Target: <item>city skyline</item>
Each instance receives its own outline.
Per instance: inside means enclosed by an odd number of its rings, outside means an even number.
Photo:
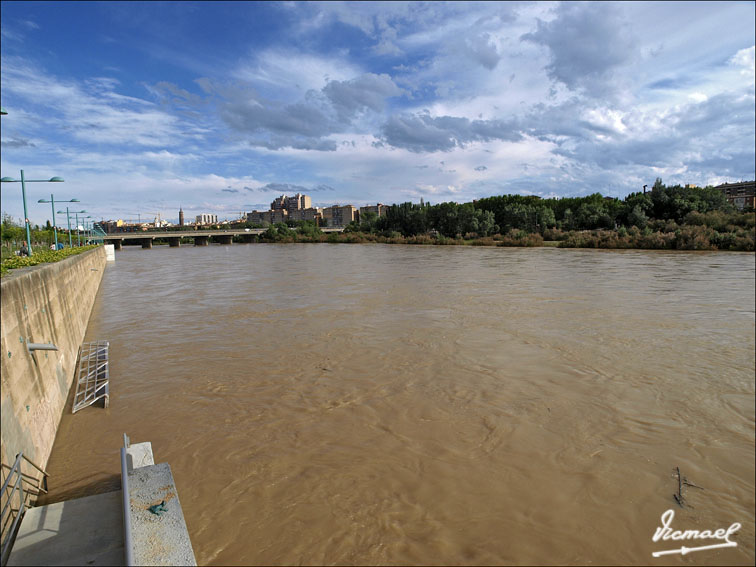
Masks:
[[[239,213],[266,209],[274,197],[299,193],[311,194],[313,206],[431,201],[466,201],[498,194],[533,194],[546,197],[600,193],[621,198],[660,177],[667,183],[707,185],[754,178],[754,3],[260,3],[2,2],[2,60],[2,175],[18,178],[20,168],[30,178],[64,177],[65,183],[27,187],[30,221],[43,226],[50,214],[38,198],[77,199],[94,218],[135,218],[157,212],[173,220],[181,206],[189,219],[204,212],[228,219]],[[15,218],[23,217],[19,184],[2,187],[2,210]]]

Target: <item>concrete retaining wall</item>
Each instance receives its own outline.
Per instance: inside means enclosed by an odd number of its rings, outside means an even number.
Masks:
[[[21,452],[42,468],[46,466],[73,380],[79,347],[83,340],[90,315],[106,264],[106,254],[103,246],[58,262],[14,270],[1,280],[0,374],[1,378],[0,402],[1,432],[0,450],[3,465],[12,465],[17,453]],[[58,351],[27,351],[27,343],[54,343]]]

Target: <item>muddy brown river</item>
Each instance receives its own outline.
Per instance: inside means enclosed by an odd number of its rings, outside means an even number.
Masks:
[[[572,250],[346,244],[235,244],[230,246],[125,248],[106,269],[85,340],[110,340],[110,406],[64,415],[49,464],[53,500],[119,488],[119,451],[124,431],[134,442],[151,441],[156,462],[170,462],[198,563],[217,565],[385,565],[570,564],[697,565],[754,564],[754,372],[754,254],[740,253]],[[680,548],[681,541],[651,541],[664,511],[674,509],[674,529],[714,531],[740,522],[732,547],[653,557],[652,552]],[[678,489],[676,466],[694,487],[683,485],[684,508],[672,498]],[[710,539],[682,542],[688,547],[723,543]]]

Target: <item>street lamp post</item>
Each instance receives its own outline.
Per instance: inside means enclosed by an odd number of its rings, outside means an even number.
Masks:
[[[55,214],[55,201],[54,196],[55,195],[51,194],[51,200],[42,199],[38,199],[38,203],[51,203],[53,224],[55,239],[55,250],[59,249],[58,248],[58,240],[56,223]],[[80,202],[76,198],[69,200],[58,200],[58,204],[59,203]]]
[[[75,213],[76,224],[77,232],[77,244],[80,248],[81,245],[80,228],[80,226],[78,217],[78,213]]]
[[[24,211],[24,217],[27,240],[28,253],[31,257],[32,252],[30,236],[30,222],[28,217],[25,190],[25,183],[30,182],[63,182],[64,180],[60,177],[53,177],[47,180],[31,180],[25,179],[23,170],[20,170],[21,174],[21,179],[19,180],[9,177],[4,177],[0,179],[0,182],[20,182],[22,186],[22,195]]]
[[[84,217],[84,221],[85,239],[88,242],[90,234],[90,230],[89,230],[91,222],[91,221],[85,219],[90,219],[93,217],[90,215],[86,216],[88,217]]]
[[[72,247],[72,239],[70,225],[70,215],[72,212],[75,213],[84,213],[88,212],[86,210],[78,211],[69,211],[69,207],[66,207],[67,223],[68,229],[69,243],[69,247]],[[58,211],[58,214],[63,214],[63,211]],[[77,229],[78,231],[78,226]]]

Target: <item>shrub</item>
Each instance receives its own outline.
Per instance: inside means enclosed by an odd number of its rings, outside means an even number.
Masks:
[[[100,245],[85,246],[70,248],[65,248],[57,251],[45,250],[34,251],[32,256],[15,256],[2,261],[0,265],[0,273],[3,275],[7,274],[10,270],[22,267],[37,265],[43,263],[50,263],[59,261],[70,256],[76,255],[95,248]]]
[[[504,236],[498,240],[497,246],[531,247],[539,246],[543,246],[543,237],[538,233],[528,233],[523,230],[512,229]]]

